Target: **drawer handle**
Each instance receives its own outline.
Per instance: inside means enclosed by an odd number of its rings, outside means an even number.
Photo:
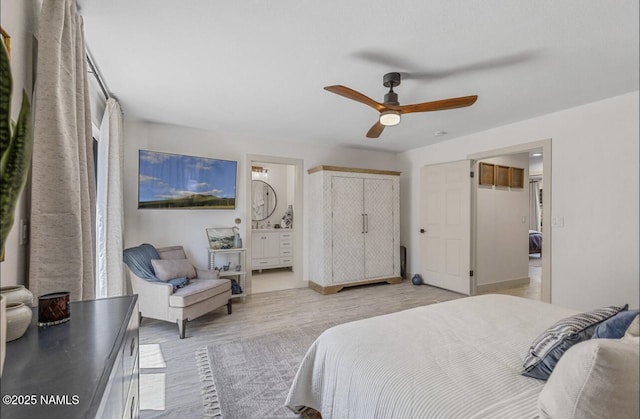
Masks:
[[[133,356],[135,347],[135,337],[132,337],[131,343],[130,346],[130,356]]]
[[[133,419],[134,417],[135,398],[135,396],[132,396],[132,401],[130,409],[130,418]]]

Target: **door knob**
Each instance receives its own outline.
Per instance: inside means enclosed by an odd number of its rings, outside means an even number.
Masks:
[[[423,234],[426,232],[425,229],[420,229],[420,233],[424,233]]]

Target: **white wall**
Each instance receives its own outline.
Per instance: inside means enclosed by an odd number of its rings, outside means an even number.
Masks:
[[[2,0],[0,7],[1,25],[11,37],[11,63],[13,79],[12,119],[16,120],[18,115],[22,98],[21,91],[25,89],[30,98],[32,91],[32,71],[33,31],[37,24],[40,2],[35,0]],[[5,259],[0,265],[0,278],[2,286],[19,284],[25,285],[27,276],[26,263],[28,250],[28,246],[19,242],[20,219],[29,220],[27,198],[29,192],[27,183],[16,209],[15,222],[5,245]]]
[[[287,209],[289,205],[293,206],[294,202],[295,194],[295,165],[287,165],[287,180],[286,207]]]
[[[421,268],[418,258],[419,172],[423,165],[466,159],[469,154],[545,139],[552,138],[552,185],[545,185],[552,193],[552,217],[564,219],[564,226],[552,230],[551,286],[552,302],[579,309],[587,309],[605,305],[628,303],[633,307],[639,306],[639,141],[639,92],[635,91],[624,95],[459,138],[398,154],[398,168],[402,170],[401,184],[402,242],[407,247],[409,272],[420,272]]]
[[[477,186],[477,237],[476,242],[477,262],[475,270],[476,285],[484,285],[513,280],[521,280],[528,277],[528,183],[528,173],[529,157],[527,152],[517,154],[481,160],[483,162],[525,169],[524,176],[526,188],[513,188],[488,185],[478,185],[479,176],[475,176],[474,181]]]
[[[304,170],[322,164],[329,165],[396,170],[396,155],[391,153],[267,140],[263,138],[247,138],[188,128],[135,121],[125,121],[125,160],[124,165],[125,187],[125,246],[130,247],[146,242],[159,246],[178,244],[183,245],[188,255],[198,266],[205,267],[207,263],[207,243],[205,227],[233,226],[234,217],[242,218],[241,235],[247,241],[250,216],[249,207],[245,201],[247,195],[244,190],[250,170],[247,166],[246,154],[255,154],[300,159],[304,159]],[[225,159],[238,161],[237,200],[237,210],[137,210],[137,161],[139,149],[150,150]],[[303,244],[303,277],[308,279],[308,248]],[[307,208],[303,208],[303,238],[308,236]],[[308,202],[308,176],[305,172],[303,186],[304,202]],[[295,213],[299,214],[300,209],[294,209]]]

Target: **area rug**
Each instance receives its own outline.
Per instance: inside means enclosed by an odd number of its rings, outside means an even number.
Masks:
[[[322,332],[336,324],[322,323],[308,326],[289,328],[276,333],[238,339],[230,343],[212,344],[198,350],[196,354],[202,387],[202,392],[206,418],[227,419],[271,418],[275,419],[300,417],[284,406],[289,389],[301,361],[309,347]],[[314,411],[305,412],[302,417],[320,418]]]

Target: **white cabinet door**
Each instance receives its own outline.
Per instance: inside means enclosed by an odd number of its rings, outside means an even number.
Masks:
[[[363,209],[363,178],[332,176],[332,186],[331,198],[332,206],[332,256],[333,266],[332,278],[334,283],[339,283],[362,280],[364,276],[364,253],[365,219]]]
[[[256,259],[263,258],[268,258],[279,257],[280,243],[279,233],[273,233],[267,232],[265,233],[254,233],[252,236],[252,258]]]
[[[364,179],[364,183],[365,247],[364,256],[365,278],[390,277],[394,275],[394,244],[393,181],[386,179]]]
[[[260,235],[262,236],[263,254],[265,258],[272,258],[280,256],[280,237],[279,233],[267,233]]]
[[[255,269],[270,267],[279,265],[280,251],[280,237],[279,233],[271,232],[254,232],[252,235],[252,268]]]

